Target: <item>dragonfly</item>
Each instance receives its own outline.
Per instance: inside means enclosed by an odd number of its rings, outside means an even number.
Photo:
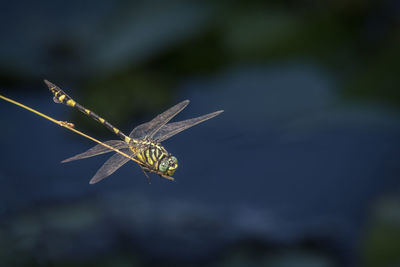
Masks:
[[[92,178],[89,183],[94,184],[106,178],[112,174],[118,169],[131,160],[137,163],[143,171],[148,181],[151,182],[148,173],[155,173],[166,179],[173,181],[173,175],[178,167],[178,162],[177,158],[168,152],[160,143],[187,129],[221,114],[223,110],[216,111],[205,115],[181,121],[169,123],[169,121],[185,108],[189,104],[190,100],[185,100],[177,104],[158,115],[150,121],[139,125],[132,130],[128,136],[102,117],[78,103],[57,86],[48,80],[43,80],[53,95],[53,102],[75,108],[103,125],[121,139],[117,140],[111,140],[102,142],[75,129],[73,123],[62,121],[58,121],[34,109],[24,105],[16,101],[0,95],[1,98],[37,114],[89,139],[98,143],[97,145],[84,152],[63,160],[62,163],[88,158],[114,151],[115,152],[100,168]]]

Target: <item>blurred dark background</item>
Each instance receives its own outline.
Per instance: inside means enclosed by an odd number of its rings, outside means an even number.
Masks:
[[[92,147],[93,143],[16,106],[1,101],[0,106],[0,266],[335,266],[400,266],[400,158],[400,89],[400,1],[208,1],[149,1],[2,1],[0,12],[0,93],[62,120],[73,122],[77,128],[101,140],[116,139],[113,135],[96,122],[71,108],[55,104],[43,81],[47,79],[57,84],[80,103],[96,112],[127,133],[136,125],[146,121],[181,100],[190,99],[191,103],[175,120],[181,120],[222,109],[224,114],[177,135],[162,144],[179,159],[180,166],[175,174],[176,182],[170,182],[152,174],[152,184],[148,184],[140,168],[131,162],[100,183],[89,186],[88,181],[110,154],[62,165],[59,161]]]

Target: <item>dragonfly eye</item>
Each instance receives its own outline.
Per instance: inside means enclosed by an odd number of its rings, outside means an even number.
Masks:
[[[160,171],[164,173],[168,170],[169,164],[167,159],[163,159],[160,163],[159,168]]]

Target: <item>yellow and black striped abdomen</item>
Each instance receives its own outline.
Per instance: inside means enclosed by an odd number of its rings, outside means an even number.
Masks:
[[[68,106],[73,107],[104,125],[107,128],[117,135],[123,140],[127,143],[130,143],[131,139],[123,133],[117,128],[115,127],[103,118],[98,115],[90,110],[84,107],[75,101],[62,90],[57,86],[50,82],[46,80],[45,81],[46,85],[48,86],[50,91],[52,92],[54,96],[53,98],[54,102],[63,104]]]
[[[168,154],[168,153],[164,147],[159,144],[146,141],[142,141],[144,142],[138,146],[145,148],[143,149],[139,149],[136,147],[131,147],[131,150],[136,153],[136,158],[143,163],[144,166],[150,169],[158,171],[160,161],[169,155]]]

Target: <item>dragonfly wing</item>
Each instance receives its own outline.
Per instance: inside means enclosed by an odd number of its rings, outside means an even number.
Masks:
[[[131,133],[130,132],[129,137],[138,139],[142,139],[148,137],[153,137],[153,135],[159,131],[163,126],[181,111],[188,105],[190,101],[188,100],[184,100],[160,114],[150,121],[146,123],[140,125],[133,129]]]
[[[219,110],[221,111],[218,111],[201,116],[194,118],[182,121],[171,123],[165,125],[155,134],[153,138],[159,142],[161,142],[173,136],[182,131],[200,123],[210,119],[218,115],[223,112],[223,110]]]
[[[130,159],[118,153],[116,153],[108,159],[96,173],[89,183],[92,184],[96,183],[107,177],[113,173],[123,165],[129,161]],[[125,151],[124,151],[126,153],[130,153]],[[132,153],[128,154],[131,155]]]
[[[106,153],[111,152],[112,150],[100,144],[99,144],[84,152],[76,155],[72,157],[66,159],[61,162],[63,163],[81,159],[87,158]],[[103,142],[108,145],[117,149],[127,148],[128,146],[126,143],[120,140],[111,140],[109,141]]]

